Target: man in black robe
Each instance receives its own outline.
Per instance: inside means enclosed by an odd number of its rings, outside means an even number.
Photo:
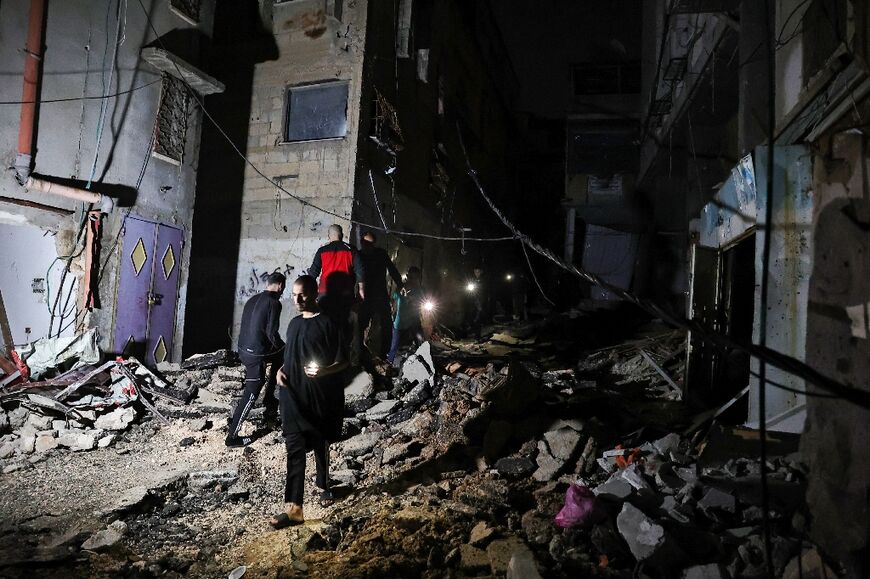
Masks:
[[[282,387],[279,394],[283,432],[287,451],[287,470],[284,501],[286,510],[273,518],[271,524],[277,528],[304,523],[303,508],[306,450],[311,448],[315,452],[316,484],[322,490],[321,503],[326,504],[332,501],[329,483],[328,445],[330,440],[335,440],[341,435],[344,407],[344,371],[347,366],[347,346],[342,327],[332,317],[322,314],[317,302],[318,289],[316,280],[310,276],[301,276],[293,283],[292,298],[300,315],[291,320],[287,331],[284,364],[278,374],[278,382]]]

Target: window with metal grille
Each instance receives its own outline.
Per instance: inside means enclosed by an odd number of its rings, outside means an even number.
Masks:
[[[152,153],[156,157],[166,161],[180,165],[183,159],[186,137],[186,130],[188,114],[189,96],[187,89],[183,82],[168,74],[164,74],[156,122],[154,143]]]
[[[604,64],[588,63],[578,64],[573,67],[573,81],[574,95],[579,96],[612,94],[636,94],[640,92],[640,64],[636,62],[630,63]]]
[[[200,15],[200,10],[201,0],[170,0],[170,10],[183,19],[194,25],[199,23]]]
[[[285,104],[285,119],[284,142],[319,140],[344,137],[347,132],[347,115],[348,83],[343,81],[294,86],[287,89]]]

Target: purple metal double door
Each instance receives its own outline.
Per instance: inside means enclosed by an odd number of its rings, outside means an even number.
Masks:
[[[128,216],[124,223],[120,275],[116,306],[114,350],[125,356],[134,356],[152,367],[163,361],[171,361],[176,316],[182,237],[182,230],[173,227]]]

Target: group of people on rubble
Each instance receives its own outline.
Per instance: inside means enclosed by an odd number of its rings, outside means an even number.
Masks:
[[[282,273],[268,275],[265,291],[251,297],[244,306],[238,342],[239,357],[245,368],[244,389],[231,417],[225,445],[229,447],[242,447],[252,443],[252,437],[241,436],[241,428],[265,384],[264,419],[271,428],[281,429],[285,441],[287,461],[284,501],[285,509],[271,520],[272,526],[279,528],[302,523],[306,452],[311,449],[315,455],[316,479],[322,507],[331,504],[335,498],[330,488],[329,469],[329,443],[341,436],[344,412],[344,390],[350,369],[371,363],[373,358],[385,359],[392,365],[402,344],[422,343],[425,338],[422,319],[433,305],[424,298],[421,269],[412,265],[403,277],[385,250],[376,245],[377,239],[373,232],[366,232],[362,237],[359,251],[345,242],[341,226],[334,224],[328,228],[328,243],[318,249],[307,273],[293,281],[291,297],[299,315],[291,319],[282,340],[279,324],[282,307],[280,302],[287,280]],[[478,336],[487,311],[485,284],[482,268],[477,267],[467,285],[469,300],[466,309],[465,329],[469,334]],[[394,289],[389,292],[387,275],[393,280]],[[368,329],[368,349],[364,346]]]
[[[334,501],[329,478],[329,442],[339,439],[342,429],[347,369],[361,365],[365,330],[371,325],[372,355],[393,362],[400,344],[423,339],[420,312],[422,293],[420,268],[410,267],[403,278],[384,249],[377,247],[374,232],[364,234],[359,252],[344,241],[342,227],[334,223],[328,230],[329,242],[317,250],[308,273],[297,278],[292,285],[291,298],[299,314],[290,321],[286,331],[286,339],[282,339],[279,324],[282,307],[280,302],[287,280],[282,273],[268,275],[265,291],[251,297],[244,306],[238,342],[239,357],[245,368],[245,387],[230,420],[226,447],[244,447],[253,439],[240,434],[242,425],[265,385],[264,418],[272,428],[281,428],[287,452],[287,469],[284,499],[285,509],[271,520],[272,526],[279,528],[302,523],[306,452],[313,449],[316,466],[316,484],[320,491],[320,502],[324,507]],[[387,284],[388,273],[397,288],[390,295]],[[396,304],[396,316],[391,316],[391,301]]]

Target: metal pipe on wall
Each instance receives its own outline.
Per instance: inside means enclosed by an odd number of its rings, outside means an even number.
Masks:
[[[101,212],[106,213],[110,213],[114,207],[114,200],[110,197],[94,192],[49,182],[38,178],[28,177],[24,185],[28,189],[72,199],[86,203],[99,204]]]
[[[42,50],[44,31],[45,0],[31,0],[25,52],[25,60],[18,142],[18,152],[15,163],[16,178],[20,184],[24,184],[30,174],[33,156],[33,143],[37,105],[38,89],[41,71]]]

